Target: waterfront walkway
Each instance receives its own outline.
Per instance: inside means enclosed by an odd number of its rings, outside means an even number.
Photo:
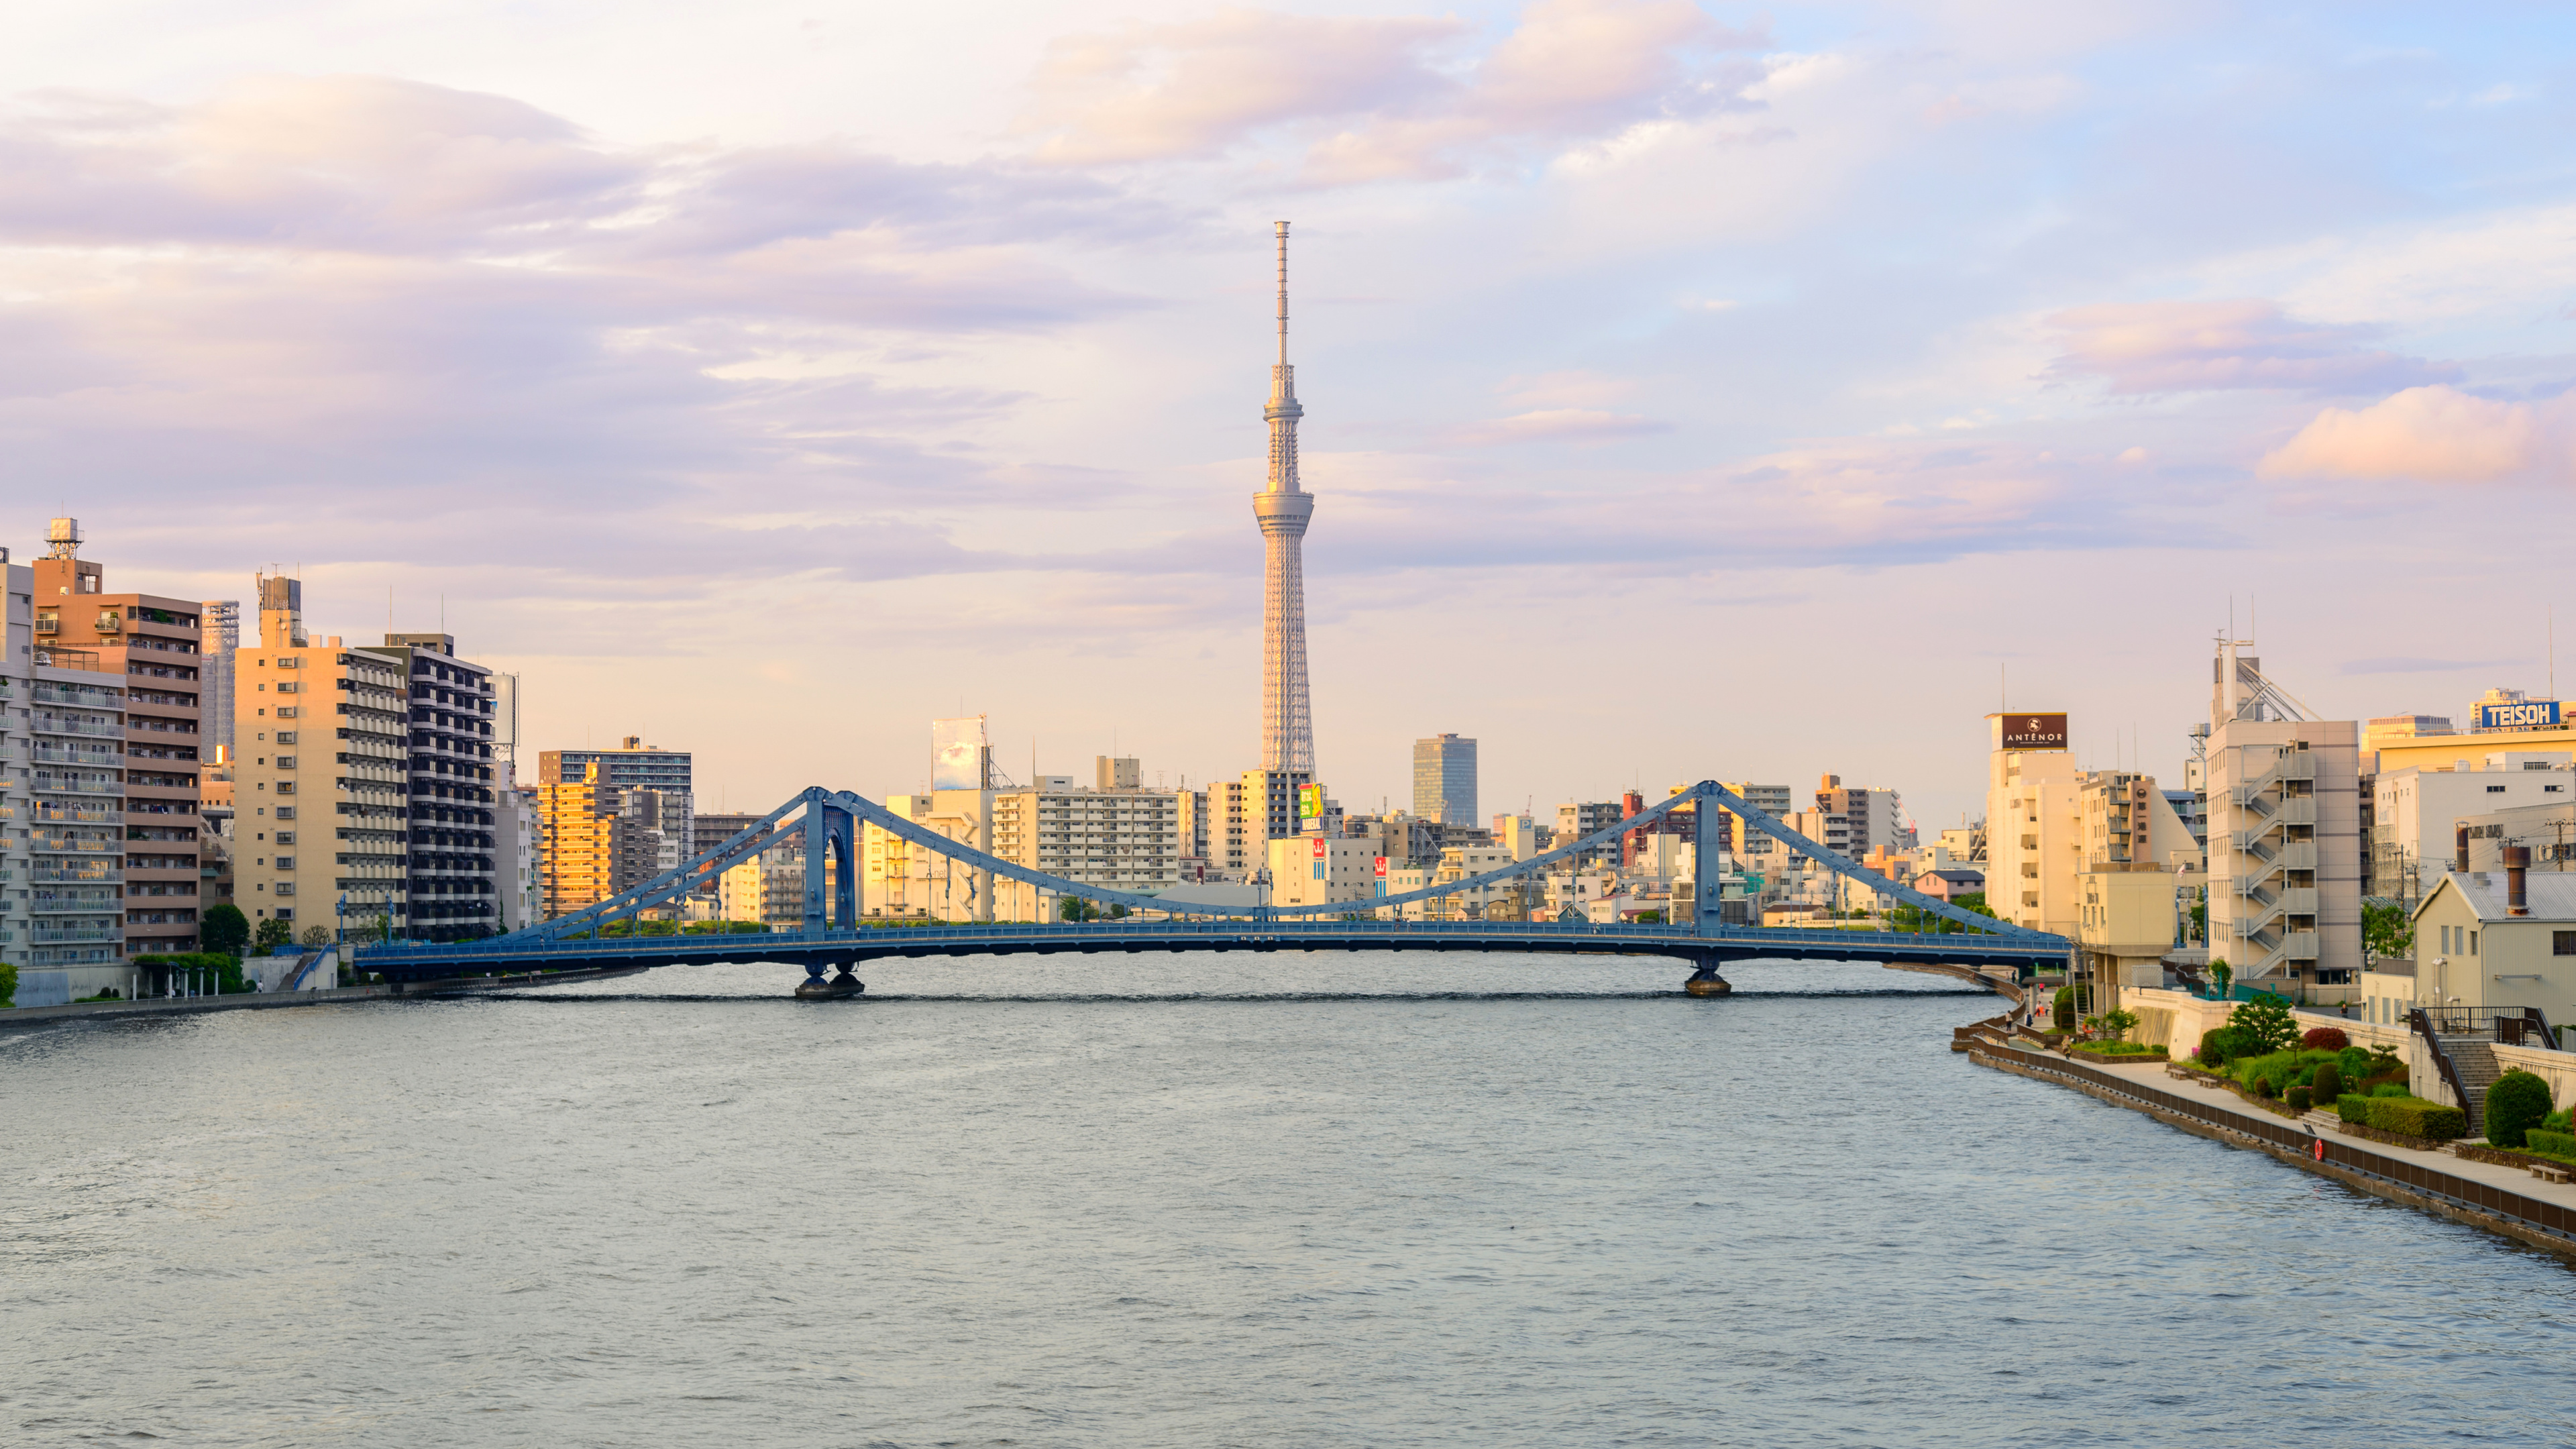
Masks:
[[[2163,1063],[2144,1066],[2103,1067],[2098,1070],[2162,1091],[2192,1094],[2205,1100],[2205,1105],[2250,1122],[2310,1132],[2333,1143],[2360,1148],[2442,1172],[2576,1210],[2576,1184],[2552,1184],[2531,1175],[2527,1168],[2502,1166],[2458,1157],[2445,1150],[2423,1151],[2327,1129],[2250,1107],[2230,1091],[2168,1076]]]

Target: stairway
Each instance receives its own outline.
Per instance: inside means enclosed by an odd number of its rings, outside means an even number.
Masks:
[[[2450,1059],[2469,1100],[2463,1104],[2468,1118],[2468,1134],[2473,1138],[2484,1137],[2483,1105],[2487,1090],[2501,1074],[2489,1041],[2484,1038],[2443,1036],[2439,1039],[2442,1050]]]

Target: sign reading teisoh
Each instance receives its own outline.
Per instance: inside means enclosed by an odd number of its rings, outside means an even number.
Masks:
[[[2558,727],[2561,722],[2560,704],[2556,701],[2524,701],[2511,703],[2480,705],[2477,728],[2482,731]]]
[[[2001,747],[2007,749],[2045,749],[2066,748],[2068,740],[2068,714],[2061,712],[2011,714],[2003,717]]]

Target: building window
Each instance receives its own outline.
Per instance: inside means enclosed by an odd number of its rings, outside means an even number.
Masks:
[[[2468,930],[2467,935],[2467,954],[2473,957],[2478,956],[2478,933],[2474,930]]]
[[[2557,930],[2552,932],[2553,956],[2576,956],[2576,931],[2566,930]]]

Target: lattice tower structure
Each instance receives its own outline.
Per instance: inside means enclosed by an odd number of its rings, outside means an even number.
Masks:
[[[1304,772],[1311,780],[1315,768],[1302,581],[1302,540],[1312,515],[1315,500],[1300,487],[1297,459],[1297,426],[1304,413],[1294,394],[1293,369],[1287,359],[1287,250],[1289,222],[1276,222],[1278,265],[1277,323],[1278,351],[1271,392],[1263,414],[1270,431],[1267,488],[1254,497],[1254,510],[1266,544],[1261,764],[1265,770]]]

